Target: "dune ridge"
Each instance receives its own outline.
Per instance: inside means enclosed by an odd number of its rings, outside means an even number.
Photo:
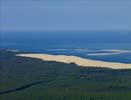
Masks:
[[[43,54],[17,54],[16,56],[26,57],[35,58],[41,59],[45,61],[53,61],[66,63],[70,64],[68,63],[74,63],[78,65],[78,66],[85,67],[101,67],[105,68],[118,69],[131,69],[131,64],[122,63],[114,62],[110,62],[100,61],[87,59],[75,56],[60,55]]]

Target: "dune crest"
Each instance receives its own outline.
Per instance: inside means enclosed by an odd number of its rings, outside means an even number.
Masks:
[[[80,66],[87,67],[104,67],[114,69],[131,69],[131,64],[120,63],[114,62],[108,62],[93,60],[83,58],[75,56],[60,55],[56,55],[44,54],[17,54],[16,56],[26,57],[35,58],[41,59],[45,61],[53,61],[66,63],[70,64],[68,63],[74,63]]]

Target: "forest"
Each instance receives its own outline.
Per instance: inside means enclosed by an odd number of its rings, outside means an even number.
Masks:
[[[57,62],[53,62],[45,61],[38,59],[22,57],[15,56],[17,55],[15,54],[30,53],[21,51],[16,52],[10,51],[6,49],[0,49],[0,100],[131,100],[131,70],[129,69],[121,69],[117,70],[104,68],[98,68],[100,67],[94,68],[90,67],[88,68],[80,66],[75,65],[74,63],[68,64]]]

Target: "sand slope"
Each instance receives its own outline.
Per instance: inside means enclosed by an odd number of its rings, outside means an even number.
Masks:
[[[87,67],[105,67],[115,69],[131,69],[131,64],[118,63],[114,62],[107,62],[101,61],[91,60],[79,57],[73,56],[60,55],[56,55],[42,54],[17,54],[16,56],[28,57],[33,58],[37,58],[47,61],[53,61],[67,63],[74,63],[80,66]]]

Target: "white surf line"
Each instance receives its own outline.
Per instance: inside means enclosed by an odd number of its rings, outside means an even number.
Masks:
[[[107,51],[117,53],[131,53],[131,51],[127,50],[100,50],[103,51]]]
[[[7,49],[8,51],[15,52],[19,52],[19,50],[11,49]]]
[[[46,49],[44,50],[53,51],[64,51],[69,49]]]
[[[131,64],[120,63],[114,62],[108,62],[93,60],[83,58],[75,56],[60,55],[56,55],[44,54],[17,54],[16,56],[26,57],[35,58],[41,59],[45,61],[53,61],[66,63],[70,64],[68,63],[74,63],[82,67],[101,67],[105,68],[118,69],[131,69]]]
[[[84,49],[76,48],[72,49],[74,48],[71,49],[71,48],[67,49],[48,49],[46,50],[53,51],[65,51],[69,50],[80,51],[88,51],[90,50]]]
[[[131,51],[121,50],[99,50],[102,51],[110,51],[112,53],[94,53],[88,54],[86,55],[95,56],[102,56],[115,54],[119,54],[126,53],[130,53]]]
[[[103,56],[115,54],[121,54],[119,53],[90,53],[92,54],[88,54],[86,55],[93,56]]]
[[[123,50],[111,49],[103,49],[100,51],[109,51],[120,52],[118,51],[123,52],[131,52],[130,50]]]

